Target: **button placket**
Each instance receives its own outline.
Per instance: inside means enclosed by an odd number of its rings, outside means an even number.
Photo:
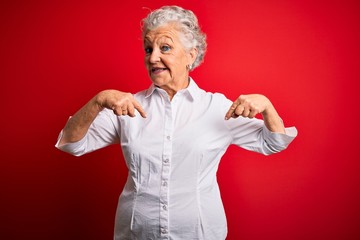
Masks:
[[[165,126],[164,133],[163,150],[163,154],[161,175],[160,198],[159,206],[160,216],[160,227],[161,239],[169,239],[169,210],[168,206],[169,202],[169,189],[170,169],[171,165],[172,145],[172,141],[173,123],[171,103],[168,99],[164,101],[165,107]]]

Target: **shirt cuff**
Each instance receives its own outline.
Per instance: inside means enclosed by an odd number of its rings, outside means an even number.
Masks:
[[[78,156],[82,155],[81,150],[83,147],[86,141],[86,135],[80,140],[76,142],[63,144],[64,145],[60,145],[60,141],[63,135],[63,130],[62,130],[59,135],[58,138],[57,143],[56,141],[55,147],[62,151],[69,153],[73,155]]]
[[[271,132],[265,125],[263,128],[264,138],[267,143],[271,149],[275,152],[281,151],[287,148],[288,145],[294,140],[298,133],[296,127],[291,127],[285,128],[285,134],[283,133]]]

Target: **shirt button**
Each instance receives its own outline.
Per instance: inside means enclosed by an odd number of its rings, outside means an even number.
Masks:
[[[163,186],[167,187],[165,186],[167,186],[167,182],[165,181],[163,181]]]
[[[163,209],[166,210],[167,210],[167,206],[165,205],[163,205]]]
[[[169,159],[167,157],[164,161],[164,163],[169,163]]]
[[[161,231],[162,234],[166,234],[167,232],[168,231],[164,228],[162,228]]]
[[[171,137],[169,136],[167,136],[167,140],[171,140]]]

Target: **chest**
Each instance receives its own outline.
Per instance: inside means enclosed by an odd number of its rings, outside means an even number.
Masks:
[[[180,148],[183,151],[194,151],[194,149],[201,152],[206,151],[210,151],[218,148],[222,148],[228,143],[228,132],[225,126],[222,112],[210,101],[201,101],[197,102],[183,101],[175,101],[167,103],[163,101],[154,102],[144,107],[147,114],[147,118],[135,117],[136,118],[124,117],[121,120],[121,143],[123,150],[133,152],[149,152],[160,153],[167,145],[171,144],[173,152]]]

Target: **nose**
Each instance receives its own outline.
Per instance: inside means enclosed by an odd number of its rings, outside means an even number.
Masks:
[[[160,62],[160,56],[161,54],[159,50],[157,49],[153,49],[153,50],[150,55],[149,59],[150,63],[155,63]]]

